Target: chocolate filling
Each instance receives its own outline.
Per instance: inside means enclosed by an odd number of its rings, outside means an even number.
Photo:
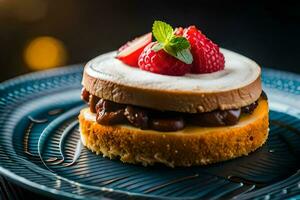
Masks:
[[[121,104],[106,100],[100,98],[90,94],[84,87],[81,93],[81,98],[89,104],[90,110],[92,113],[96,113],[96,121],[100,124],[106,125],[123,124],[128,123],[133,126],[143,129],[150,129],[160,131],[177,131],[183,129],[187,124],[191,124],[200,126],[213,127],[231,125],[237,124],[242,113],[243,114],[251,114],[255,110],[258,105],[257,101],[247,106],[238,109],[222,110],[217,110],[210,112],[193,114],[168,111],[161,111],[130,105]],[[260,98],[267,99],[266,95],[263,91]]]

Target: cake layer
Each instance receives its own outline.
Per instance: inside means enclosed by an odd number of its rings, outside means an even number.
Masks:
[[[172,167],[177,166],[203,165],[226,160],[245,155],[257,149],[266,141],[268,133],[268,104],[266,100],[260,100],[258,106],[253,113],[242,117],[239,123],[233,126],[219,127],[203,127],[189,126],[182,130],[174,132],[160,132],[152,130],[143,130],[126,125],[107,126],[98,124],[95,120],[95,114],[91,113],[88,108],[82,110],[79,117],[82,142],[85,146],[98,154],[100,153],[111,158],[120,157],[121,161],[131,163],[141,163],[145,165],[157,163],[162,163]]]
[[[222,49],[226,62],[224,70],[218,72],[206,74],[187,74],[184,76],[169,76],[152,73],[128,66],[115,58],[116,52],[104,54],[88,62],[85,68],[82,84],[91,93],[101,98],[113,101],[119,103],[136,105],[155,109],[194,113],[199,112],[206,112],[218,109],[230,109],[239,108],[250,104],[257,100],[261,93],[260,67],[253,61],[239,54],[223,49]]]

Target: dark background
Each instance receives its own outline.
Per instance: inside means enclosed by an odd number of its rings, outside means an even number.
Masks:
[[[0,81],[8,79],[17,75],[46,68],[47,60],[42,58],[45,62],[34,68],[24,59],[24,53],[27,46],[32,40],[41,36],[50,36],[60,41],[66,56],[51,64],[48,67],[53,67],[86,62],[90,59],[102,53],[116,49],[121,45],[134,37],[150,31],[152,23],[156,19],[164,20],[174,26],[187,26],[193,24],[197,25],[207,36],[221,46],[243,54],[255,60],[264,67],[270,67],[300,73],[299,63],[300,51],[300,7],[298,1],[214,1],[210,0],[198,1],[183,1],[179,2],[173,1],[133,1],[67,0],[0,0]],[[35,57],[30,59],[39,59],[40,53],[31,52]],[[43,49],[43,42],[38,49]]]
[[[66,65],[86,62],[90,59],[102,53],[116,49],[125,42],[137,36],[150,31],[153,21],[157,19],[166,21],[174,26],[181,26],[196,25],[211,39],[221,46],[245,55],[255,60],[263,67],[268,67],[300,73],[299,61],[300,57],[300,6],[299,1],[219,1],[215,0],[193,1],[155,1],[151,0],[145,1],[138,0],[130,1],[68,0],[0,0],[0,82],[27,72]],[[24,55],[32,41],[44,36],[51,37],[50,44],[53,40],[58,42],[52,51],[60,53],[54,58],[55,62],[50,62],[53,57],[53,53],[43,51],[49,43],[40,43],[38,48],[29,50],[37,66],[33,66]],[[9,184],[5,181],[1,181],[4,197],[9,199],[11,195],[18,196],[22,199],[34,194]],[[41,199],[34,195],[32,199]]]

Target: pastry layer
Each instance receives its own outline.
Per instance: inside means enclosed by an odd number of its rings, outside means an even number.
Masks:
[[[81,135],[82,141],[85,146],[94,152],[111,158],[120,157],[121,161],[129,163],[141,163],[144,165],[151,165],[155,163],[162,163],[170,167],[181,166],[203,165],[222,161],[248,154],[261,146],[266,141],[268,134],[268,104],[266,100],[260,100],[258,106],[251,115],[243,116],[238,124],[233,126],[219,127],[201,127],[189,126],[182,130],[174,132],[160,132],[152,130],[143,130],[126,125],[107,126],[98,124],[95,120],[95,114],[91,113],[88,108],[82,110],[79,116]]]
[[[88,62],[85,67],[82,84],[92,94],[101,98],[118,103],[135,105],[145,107],[161,110],[195,113],[200,112],[207,112],[218,109],[222,110],[239,108],[251,104],[259,98],[261,91],[260,67],[253,61],[239,54],[223,49],[222,50],[226,61],[224,70],[218,72],[205,74],[188,74],[184,76],[169,76],[152,73],[128,66],[115,58],[116,52],[104,54]]]

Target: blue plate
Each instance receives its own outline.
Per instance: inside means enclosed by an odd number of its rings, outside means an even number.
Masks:
[[[117,160],[111,160],[97,156],[83,147],[80,141],[77,116],[80,109],[85,106],[80,98],[82,67],[74,66],[54,70],[26,75],[0,84],[0,173],[8,177],[13,181],[27,188],[53,197],[62,198],[95,199],[103,198],[120,199],[128,198],[181,199],[221,199],[276,199],[291,198],[300,199],[300,83],[300,76],[294,74],[267,69],[263,69],[263,77],[264,89],[269,96],[270,106],[270,136],[266,144],[261,148],[248,156],[217,164],[204,167],[180,168],[169,168],[162,166],[145,167],[137,165],[124,164]]]

